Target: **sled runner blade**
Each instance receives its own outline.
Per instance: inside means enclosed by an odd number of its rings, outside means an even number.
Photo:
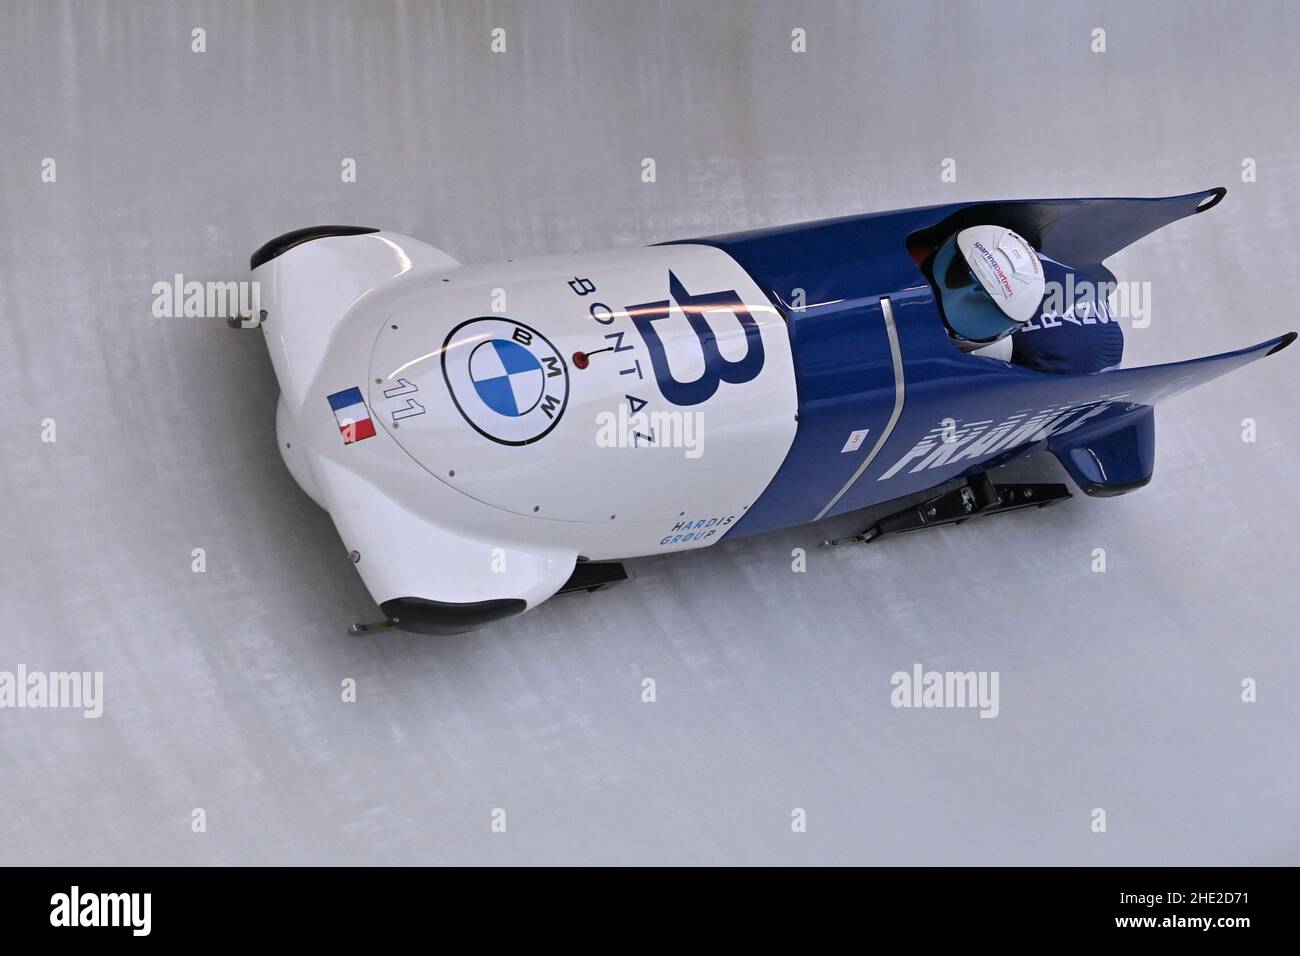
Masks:
[[[380,632],[394,627],[392,620],[385,620],[369,624],[361,623],[354,623],[348,629],[348,635],[355,637]]]
[[[980,473],[957,488],[886,516],[859,534],[839,539],[829,539],[823,544],[830,547],[858,543],[870,543],[884,537],[949,524],[959,524],[974,517],[1007,513],[1029,507],[1043,507],[1072,497],[1066,485],[1057,483],[1043,483],[993,484],[986,474]]]

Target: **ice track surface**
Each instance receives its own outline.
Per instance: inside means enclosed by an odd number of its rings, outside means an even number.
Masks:
[[[1172,194],[1225,184],[1230,193],[1214,213],[1175,224],[1110,261],[1119,277],[1152,283],[1152,324],[1128,334],[1129,365],[1221,352],[1295,328],[1300,286],[1298,8],[1287,4],[1015,5],[995,22],[975,4],[743,3],[130,3],[12,0],[0,6],[0,129],[0,486],[0,669],[103,671],[104,713],[0,708],[0,863],[871,863],[1298,864],[1299,568],[1294,500],[1300,352],[1290,351],[1160,406],[1154,482],[1128,498],[1085,499],[858,548],[818,551],[820,540],[861,530],[852,518],[632,564],[636,580],[604,594],[558,598],[526,616],[464,638],[345,637],[348,624],[377,614],[328,518],[294,485],[274,446],[276,385],[261,337],[214,320],[152,317],[157,281],[245,278],[248,254],[279,232],[324,221],[379,226],[425,239],[467,262],[644,243],[855,212],[976,198]],[[924,669],[999,672],[1000,713],[891,707],[892,673]],[[983,108],[1001,65],[1026,82],[1024,110],[992,115]],[[490,53],[492,28],[506,29],[507,53]],[[790,52],[793,28],[806,29],[808,53]],[[193,28],[206,29],[207,53],[190,52]],[[1093,28],[1107,30],[1107,53],[1091,53]],[[357,182],[340,182],[343,159],[356,159]],[[957,182],[940,182],[944,158],[956,159]],[[641,182],[643,158],[655,158],[657,182]],[[807,549],[807,572],[791,571],[794,548]],[[57,182],[41,182],[44,158],[56,160]],[[206,550],[206,573],[192,573],[193,549]],[[1255,160],[1257,182],[1241,182],[1243,159]]]

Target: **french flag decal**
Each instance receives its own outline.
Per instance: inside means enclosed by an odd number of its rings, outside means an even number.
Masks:
[[[359,388],[355,387],[329,395],[328,399],[343,438],[344,444],[348,444],[374,436],[376,432]]]

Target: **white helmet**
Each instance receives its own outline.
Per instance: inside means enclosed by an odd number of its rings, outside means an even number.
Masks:
[[[995,225],[978,225],[963,229],[942,244],[935,260],[934,276],[949,325],[958,336],[975,342],[994,341],[1008,334],[1034,317],[1046,292],[1042,266],[1035,251],[1026,240],[1009,228]]]
[[[1045,291],[1045,282],[1041,265],[1034,250],[1025,239],[1007,227],[982,225],[962,229],[957,236],[958,247],[984,288],[1008,317],[1022,323],[1030,320],[1041,301]]]

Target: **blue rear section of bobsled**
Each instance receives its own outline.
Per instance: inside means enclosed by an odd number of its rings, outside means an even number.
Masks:
[[[1096,281],[1115,280],[1103,263],[1108,256],[1166,224],[1213,207],[1225,192],[1217,189],[1180,196],[1154,199],[1054,199],[953,204],[855,216],[690,241],[722,248],[744,268],[787,319],[798,390],[798,429],[788,456],[767,489],[730,531],[733,537],[794,525],[907,496],[997,462],[1046,441],[1084,491],[1111,495],[1140,486],[1150,476],[1153,447],[1151,404],[1168,393],[1204,381],[1288,343],[1285,337],[1237,352],[1172,365],[1084,374],[1048,373],[959,350],[946,332],[934,290],[920,265],[928,251],[955,231],[981,222],[1008,226],[1026,238],[1042,254]],[[989,429],[1008,424],[1017,425],[1006,432],[1016,442],[993,441]],[[956,438],[956,450],[937,447]],[[867,432],[857,445],[849,438]]]

